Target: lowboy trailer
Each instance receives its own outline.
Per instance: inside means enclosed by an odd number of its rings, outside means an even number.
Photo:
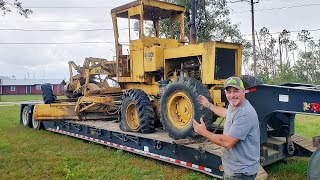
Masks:
[[[168,136],[168,134],[160,128],[156,129],[156,133],[146,134],[134,132],[127,132],[120,130],[118,121],[117,119],[105,121],[100,120],[90,121],[35,121],[33,118],[33,109],[38,104],[30,103],[21,104],[21,112],[20,121],[24,126],[36,129],[43,129],[96,143],[163,161],[188,168],[219,178],[223,178],[223,166],[221,162],[221,147],[210,142],[201,137],[176,140]],[[317,86],[302,84],[287,84],[280,86],[276,86],[261,84],[246,90],[246,97],[256,109],[260,121],[261,141],[261,166],[258,175],[256,179],[267,179],[267,174],[262,167],[291,156],[302,156],[311,157],[308,166],[308,179],[320,179],[319,163],[320,157],[320,149],[312,145],[318,144],[319,138],[315,137],[313,143],[294,134],[294,120],[296,114],[320,115],[320,91]],[[217,133],[222,133],[223,128],[213,124],[209,129],[215,129]]]

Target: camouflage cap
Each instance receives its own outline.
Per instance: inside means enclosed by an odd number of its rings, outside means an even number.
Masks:
[[[233,87],[239,89],[244,89],[244,85],[241,79],[237,77],[232,76],[234,77],[229,77],[229,78],[225,80],[224,87],[225,90],[227,87]]]

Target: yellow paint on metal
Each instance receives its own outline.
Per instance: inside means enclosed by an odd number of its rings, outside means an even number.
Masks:
[[[177,92],[172,95],[167,102],[167,104],[168,110],[167,108],[169,120],[172,124],[174,126],[177,128],[181,128],[181,129],[186,127],[192,122],[193,118],[193,105],[190,99],[185,93],[181,92]]]
[[[72,103],[67,104],[63,103],[65,104],[36,104],[34,108],[34,112],[33,113],[35,120],[39,121],[48,120],[64,119],[67,120],[78,120],[78,118],[74,110],[76,104]]]
[[[219,107],[225,106],[225,102],[222,102],[221,99],[221,91],[222,87],[212,86],[214,87],[211,87],[209,91],[210,93],[210,97],[212,98],[213,102],[214,105],[221,106]]]
[[[143,57],[143,49],[135,51],[131,51],[131,57],[130,61],[131,65],[132,65],[130,70],[132,79],[132,82],[145,82],[144,62]]]
[[[162,47],[154,46],[150,48],[144,48],[144,69],[146,72],[150,72],[157,71],[161,70],[161,67],[163,67],[163,62],[164,64],[163,57],[163,49]]]
[[[132,7],[128,9],[128,17],[130,17],[136,15],[141,15],[143,11],[143,6],[141,5],[133,7]]]
[[[182,46],[173,48],[166,48],[164,51],[164,59],[169,59],[180,58],[185,57],[198,56],[203,54],[203,43],[199,44],[191,44],[186,46]]]
[[[156,7],[166,10],[180,11],[182,13],[186,12],[185,11],[185,7],[177,5],[164,2],[160,1],[150,0],[140,0],[140,2],[142,2],[145,6],[149,6]]]
[[[139,130],[139,120],[138,113],[133,102],[131,103],[127,106],[126,112],[126,116],[125,114],[126,119],[125,119],[127,123],[131,130],[136,132],[137,131]]]
[[[155,84],[146,84],[130,83],[125,83],[123,87],[125,89],[139,89],[143,90],[146,94],[157,96],[159,95],[160,91],[159,92],[159,87],[157,83]]]

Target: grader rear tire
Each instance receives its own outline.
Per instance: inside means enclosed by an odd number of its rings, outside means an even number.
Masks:
[[[46,84],[42,84],[41,87],[43,100],[45,104],[50,104],[55,102],[56,101],[56,97],[53,92],[51,85],[52,84],[47,83]]]
[[[217,116],[211,111],[205,107],[202,106],[198,103],[197,98],[200,94],[204,96],[212,103],[208,89],[199,81],[195,79],[184,77],[179,77],[166,87],[166,88],[162,97],[161,96],[160,105],[161,121],[164,127],[165,131],[167,131],[170,137],[175,139],[179,139],[197,136],[193,129],[193,119],[200,121],[200,118],[202,115],[206,125],[212,124],[216,120]]]
[[[131,131],[136,132],[140,131],[142,133],[153,133],[155,130],[155,115],[154,110],[148,97],[144,91],[140,90],[129,90],[124,93],[120,111],[118,116],[120,123],[120,129],[124,131]]]
[[[242,82],[243,80],[244,86],[246,89],[249,88],[250,88],[257,85],[262,84],[263,84],[263,82],[255,77],[250,75],[242,75],[241,78]]]

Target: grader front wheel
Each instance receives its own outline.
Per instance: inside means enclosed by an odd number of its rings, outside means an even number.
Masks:
[[[191,99],[183,92],[180,92],[173,94],[169,99],[167,103],[168,109],[168,117],[171,121],[173,126],[174,126],[181,129],[181,128],[185,128],[189,125],[192,118],[193,112],[192,114],[193,108],[193,104]]]
[[[135,132],[139,130],[139,120],[138,113],[135,107],[135,104],[132,102],[130,102],[126,108],[125,112],[126,120],[125,118],[126,123],[131,130]]]
[[[137,132],[139,131],[143,133],[153,133],[155,129],[155,115],[154,110],[148,97],[144,91],[140,90],[129,90],[124,93],[120,111],[119,113],[120,129],[124,131],[130,131]]]
[[[165,131],[167,131],[170,137],[176,139],[180,139],[190,137],[194,137],[196,134],[193,129],[193,119],[199,121],[202,115],[207,126],[212,123],[216,120],[217,116],[205,107],[201,106],[197,101],[197,97],[200,95],[204,96],[212,103],[208,89],[199,81],[195,79],[184,77],[179,77],[166,87],[163,94],[161,98],[160,105],[161,121],[164,127]]]

